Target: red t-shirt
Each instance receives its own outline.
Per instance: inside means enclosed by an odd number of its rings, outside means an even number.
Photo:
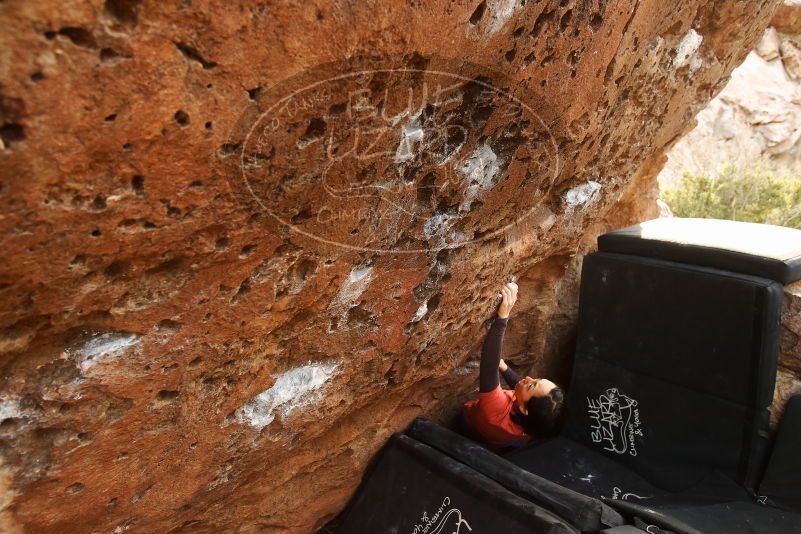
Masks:
[[[465,416],[470,424],[484,439],[488,443],[495,445],[505,445],[517,442],[526,441],[530,438],[524,431],[521,425],[514,422],[510,417],[514,404],[515,396],[513,390],[504,390],[498,385],[492,392],[479,392],[479,398],[466,401],[463,408]]]

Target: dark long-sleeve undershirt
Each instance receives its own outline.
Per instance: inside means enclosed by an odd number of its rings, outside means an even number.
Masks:
[[[518,374],[507,365],[507,369],[501,373],[504,379],[510,388],[514,388],[521,378]]]
[[[490,392],[497,388],[500,384],[499,373],[499,367],[504,333],[508,322],[508,318],[501,318],[496,316],[484,342],[482,348],[480,365],[479,392],[484,393]]]

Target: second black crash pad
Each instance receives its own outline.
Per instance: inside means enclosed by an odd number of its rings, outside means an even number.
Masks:
[[[563,534],[580,532],[552,513],[524,499],[473,469],[408,436],[396,434],[388,442],[366,474],[363,482],[345,513],[337,533],[342,534],[361,534],[369,532],[416,534],[466,534],[472,532],[502,532],[506,534]]]
[[[782,285],[764,278],[654,259],[598,252],[585,258],[583,265],[576,355],[568,400],[569,415],[565,436],[618,462],[662,490],[674,492],[688,489],[716,470],[753,489],[765,460],[769,411],[775,381]]]
[[[577,367],[583,358],[596,358],[639,374],[679,385],[750,409],[765,409],[772,401],[776,370],[783,285],[764,278],[673,262],[617,254],[597,253],[585,257],[582,272],[576,362]]]

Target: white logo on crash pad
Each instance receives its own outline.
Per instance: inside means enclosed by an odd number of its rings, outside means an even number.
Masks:
[[[643,438],[639,411],[637,401],[622,393],[616,388],[608,388],[605,392],[596,398],[587,397],[588,405],[588,414],[592,423],[590,435],[593,442],[603,444],[604,450],[620,454],[629,454],[637,457],[637,446],[635,441],[637,437]]]
[[[641,496],[631,492],[623,492],[620,487],[614,486],[611,499],[616,500],[632,501],[635,499],[642,500],[650,498],[650,496]]]
[[[425,510],[421,516],[419,522],[414,527],[410,534],[443,534],[447,532],[449,534],[461,534],[459,533],[473,531],[467,521],[463,519],[462,513],[458,508],[452,507],[450,497],[446,496],[435,513],[430,516]],[[460,530],[464,526],[466,530]]]

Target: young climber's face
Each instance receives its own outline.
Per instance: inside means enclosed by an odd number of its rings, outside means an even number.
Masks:
[[[527,376],[521,379],[515,387],[515,396],[516,402],[521,413],[527,414],[526,403],[533,397],[542,397],[547,396],[557,385],[549,380],[541,378],[534,378]]]

